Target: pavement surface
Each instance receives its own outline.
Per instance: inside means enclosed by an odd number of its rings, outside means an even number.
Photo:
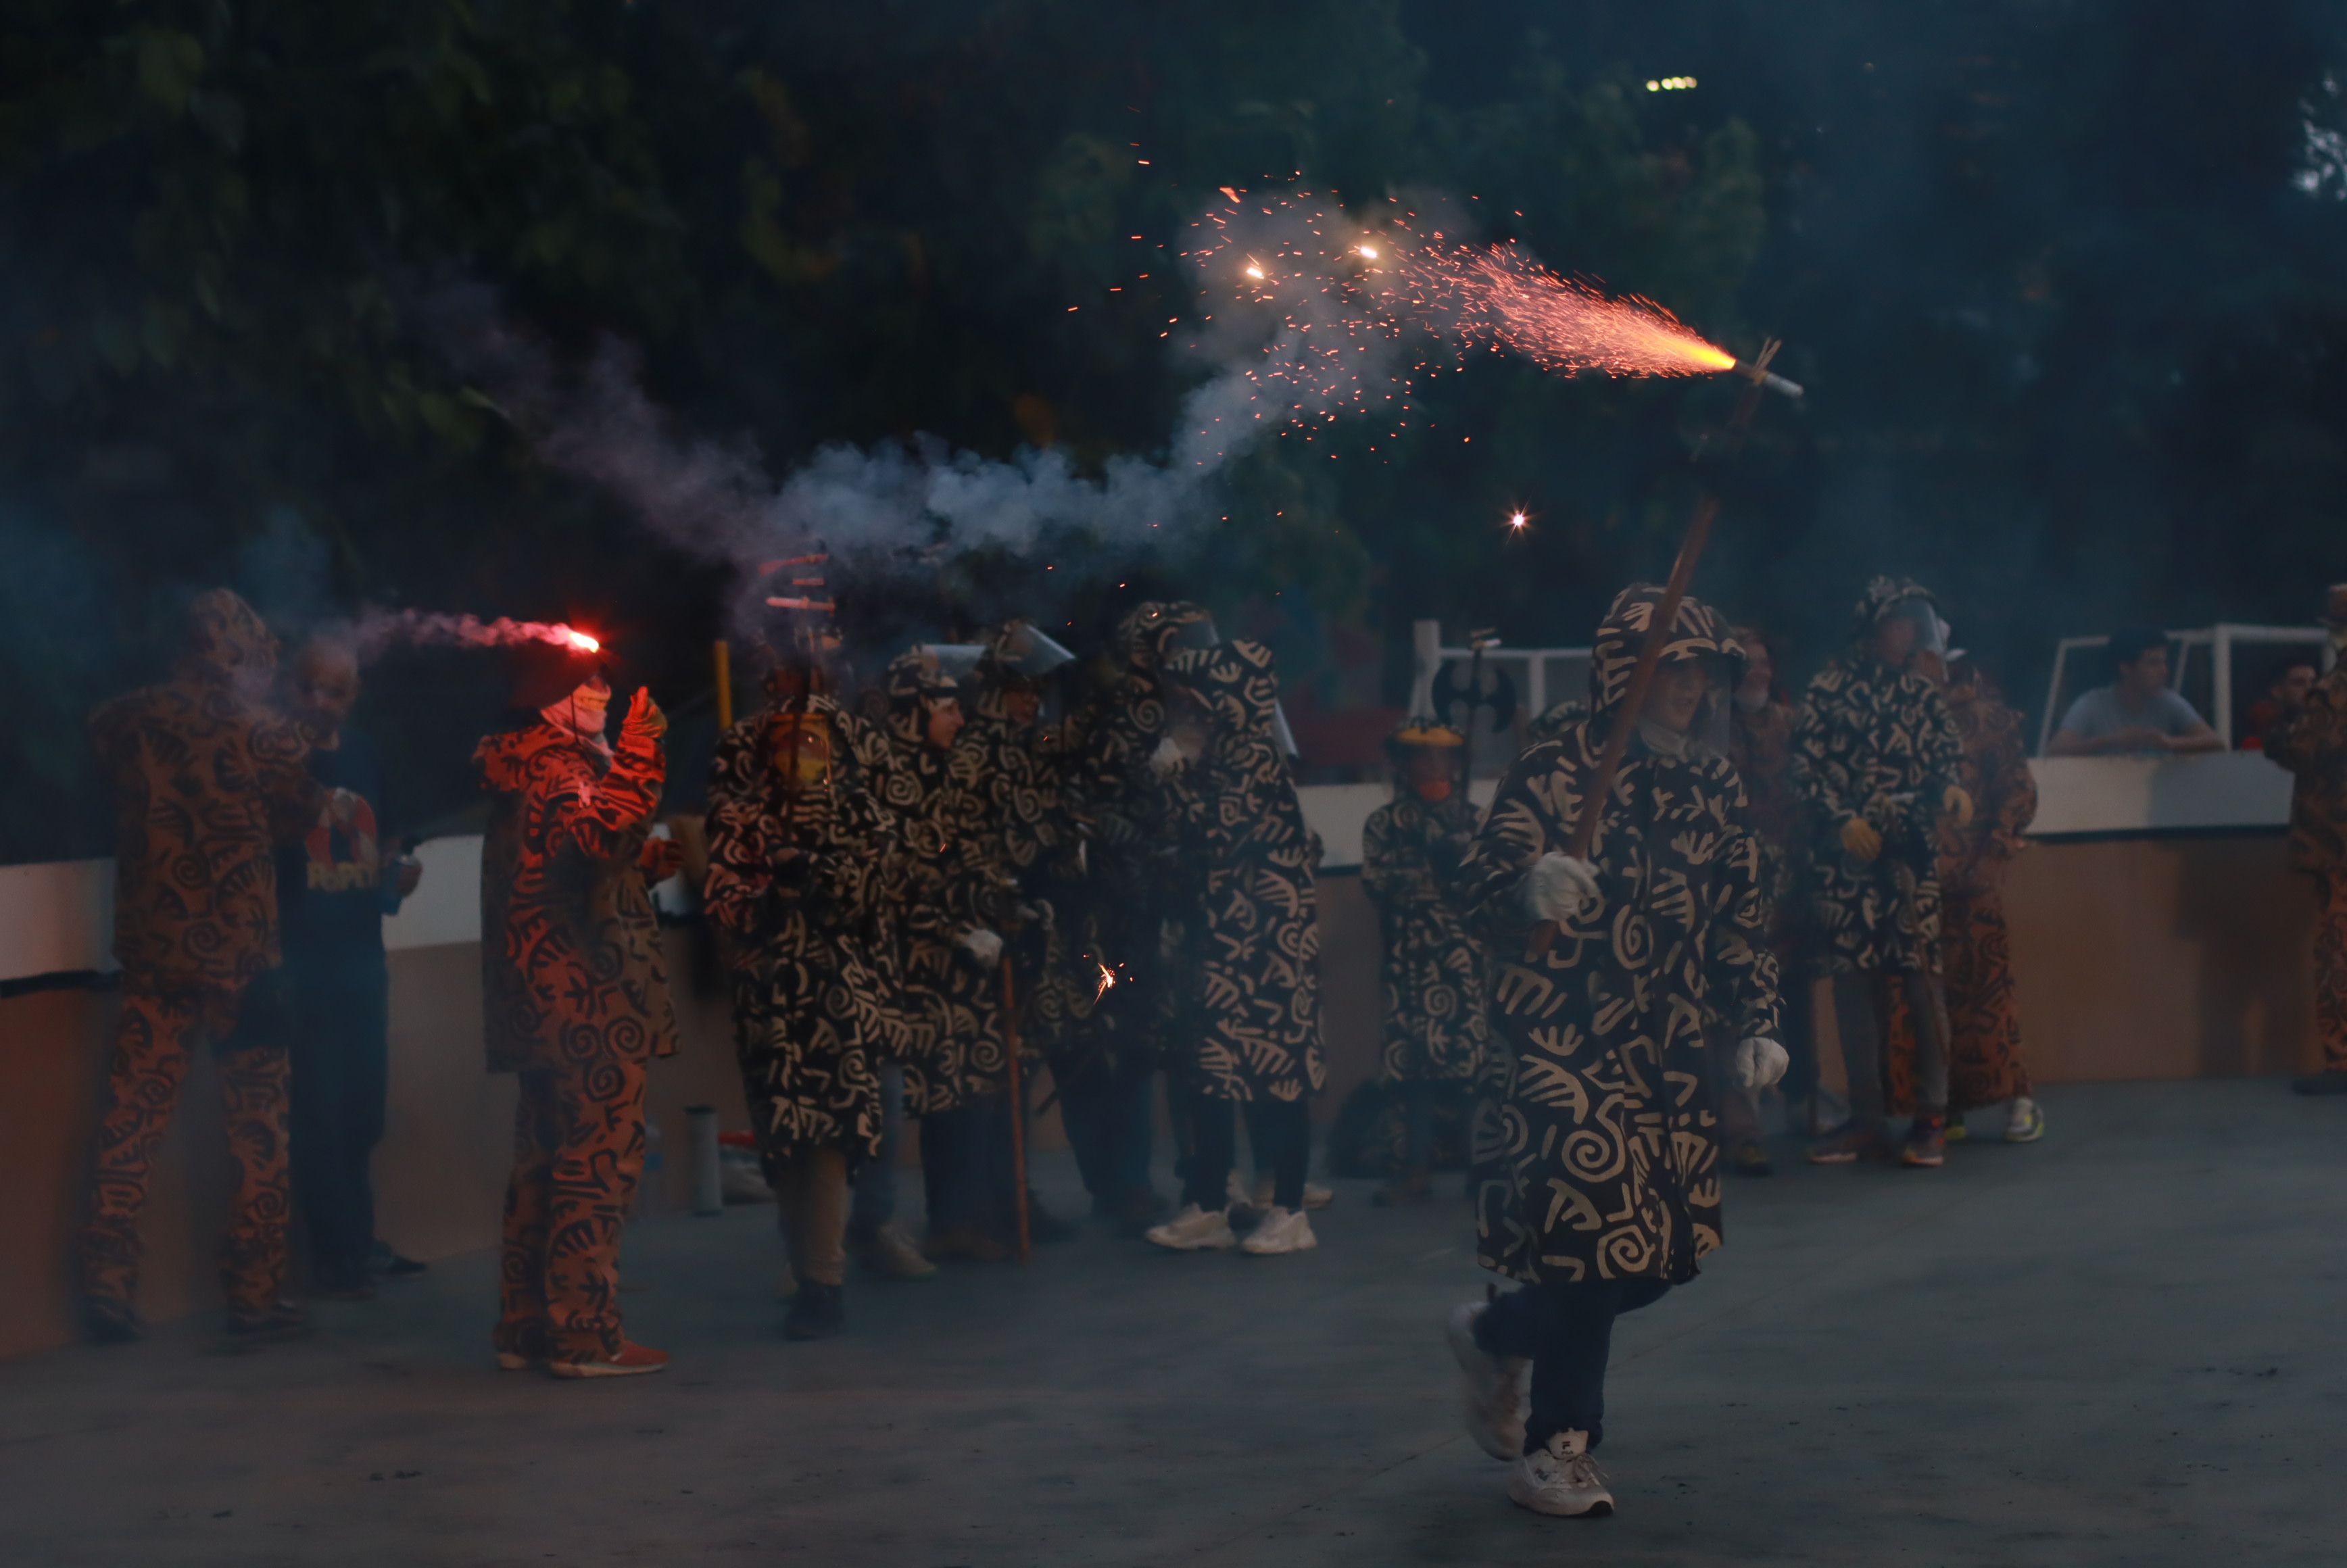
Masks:
[[[1996,1143],[1996,1112],[1940,1173],[1798,1168],[1730,1186],[1727,1243],[1700,1279],[1618,1329],[1604,1454],[1621,1511],[1604,1522],[1543,1520],[1506,1501],[1503,1471],[1462,1435],[1440,1321],[1481,1286],[1463,1203],[1379,1213],[1365,1183],[1343,1183],[1315,1253],[1280,1259],[1164,1254],[1099,1233],[1041,1252],[1032,1266],[962,1268],[916,1285],[850,1280],[848,1337],[809,1347],[781,1340],[770,1209],[651,1220],[631,1232],[626,1257],[630,1333],[676,1356],[665,1376],[581,1385],[494,1370],[487,1347],[494,1260],[456,1259],[365,1304],[323,1305],[310,1341],[231,1356],[193,1320],[127,1349],[71,1348],[0,1365],[0,1563],[36,1564],[472,1564],[735,1563],[880,1565],[1522,1563],[2326,1564],[2347,1563],[2347,1102],[2297,1101],[2272,1081],[2080,1087],[2048,1093],[2049,1137],[2025,1149]],[[1077,1208],[1071,1168],[1040,1173],[1047,1200]]]

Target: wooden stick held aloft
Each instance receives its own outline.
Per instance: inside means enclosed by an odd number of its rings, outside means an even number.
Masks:
[[[1589,859],[1598,827],[1679,608],[1690,585],[1693,572],[1706,545],[1720,506],[1717,495],[1707,488],[1700,498],[1659,602],[1654,607],[1627,688],[1615,713],[1591,785],[1583,794],[1566,853],[1575,859]],[[1740,396],[1725,430],[1730,443],[1740,436],[1756,413],[1767,367],[1779,345],[1771,340],[1753,363],[1755,374]],[[1545,920],[1533,927],[1529,941],[1532,957],[1544,957],[1555,940],[1558,927]]]

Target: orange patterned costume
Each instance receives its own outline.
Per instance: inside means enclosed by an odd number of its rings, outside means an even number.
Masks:
[[[2314,945],[2315,1020],[2324,1073],[2347,1073],[2347,661],[2341,661],[2320,680],[2302,705],[2266,735],[2264,748],[2268,757],[2294,774],[2289,842],[2291,866],[2315,880],[2318,907]],[[2347,625],[2347,585],[2332,588],[2325,618],[2337,637]]]
[[[677,1051],[677,1033],[642,863],[665,773],[657,723],[627,726],[610,760],[571,733],[542,721],[484,739],[475,756],[493,804],[482,865],[484,990],[489,1068],[519,1073],[514,1160],[505,1208],[501,1314],[494,1337],[498,1351],[536,1362],[610,1359],[624,1345],[617,1296],[617,1248],[645,1154],[644,1104],[648,1060]]]
[[[1942,891],[1942,940],[1950,1037],[1950,1113],[2001,1103],[2032,1092],[2023,1052],[2008,925],[2003,901],[2004,876],[2013,859],[2025,847],[2025,832],[2035,813],[2038,794],[2028,767],[2020,716],[1982,681],[1949,688],[1946,698],[1964,749],[1957,780],[1976,802],[1976,815],[1967,827],[1942,817],[1938,829],[1938,871]],[[1890,1103],[1900,1110],[1912,1106],[1913,1040],[1902,997],[1895,1005],[1887,1065]]]
[[[291,723],[260,703],[275,670],[276,643],[258,616],[234,593],[214,589],[190,605],[188,645],[171,681],[113,699],[92,714],[89,735],[115,793],[118,818],[115,953],[124,968],[122,1012],[97,1142],[90,1213],[82,1239],[82,1288],[92,1307],[127,1317],[135,1297],[139,1256],[138,1224],[151,1165],[200,1037],[214,1048],[228,1138],[239,1177],[231,1220],[218,1262],[231,1310],[260,1315],[273,1306],[284,1270],[289,1189],[286,1142],[286,1058],[274,1030],[238,1031],[240,1016],[275,1005],[279,952],[274,845],[298,838],[316,818],[320,793],[304,766],[305,748]]]

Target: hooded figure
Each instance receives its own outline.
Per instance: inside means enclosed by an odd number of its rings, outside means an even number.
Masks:
[[[2037,790],[2028,765],[2022,715],[2003,702],[1996,689],[1968,659],[1946,670],[1943,692],[1964,748],[1958,782],[1975,803],[1975,817],[1965,825],[1945,817],[1938,825],[1937,869],[1942,890],[1943,986],[1949,1029],[1948,1109],[1952,1133],[1967,1109],[2010,1102],[2005,1141],[2032,1143],[2044,1133],[2044,1115],[2034,1101],[2023,1051],[2009,930],[2003,897],[2007,871],[2026,846],[2025,834],[2037,808]],[[1916,1054],[1913,1018],[1902,1003],[1897,1009],[1889,1059],[1891,1105],[1913,1105]]]
[[[603,739],[609,688],[592,664],[535,654],[522,660],[511,720],[478,744],[474,758],[490,808],[482,859],[483,980],[489,1070],[517,1072],[516,1155],[505,1206],[502,1312],[493,1337],[502,1366],[546,1365],[563,1378],[617,1376],[660,1370],[667,1357],[625,1339],[617,1296],[617,1248],[645,1154],[644,1110],[648,1061],[677,1052],[678,1038],[649,885],[673,873],[682,857],[676,845],[650,836],[664,781],[664,714],[640,689],[613,746]]]
[[[300,1311],[280,1301],[289,1197],[284,1036],[267,1015],[282,1009],[275,848],[298,840],[315,822],[324,794],[305,768],[306,748],[293,724],[264,704],[275,672],[277,643],[256,613],[224,589],[200,594],[190,604],[186,640],[171,679],[109,701],[92,714],[87,733],[115,796],[118,830],[115,951],[125,973],[118,1032],[98,1127],[90,1211],[81,1246],[85,1327],[102,1342],[138,1337],[138,1225],[150,1166],[198,1039],[214,1050],[238,1186],[219,1262],[232,1334],[278,1336],[301,1328]]]
[[[1836,1020],[1851,1094],[1851,1122],[1809,1152],[1813,1162],[1839,1163],[1887,1153],[1881,1051],[1891,984],[1904,989],[1918,1020],[1918,1116],[1900,1157],[1910,1165],[1942,1163],[1946,1099],[1946,1025],[1940,988],[1941,890],[1935,866],[1937,825],[1943,815],[1970,823],[1972,801],[1959,783],[1963,746],[1939,688],[1913,667],[1917,654],[1943,646],[1943,634],[1931,593],[1912,581],[1879,577],[1870,582],[1855,610],[1850,643],[1813,677],[1797,717],[1791,772],[1809,822],[1811,897],[1819,958],[1834,981]]]
[[[1026,622],[1013,620],[988,641],[969,681],[975,715],[957,743],[956,763],[985,805],[979,858],[1010,890],[1014,968],[1020,1044],[1050,1063],[1068,1135],[1096,1207],[1112,1216],[1135,1184],[1145,1190],[1150,1132],[1145,1117],[1122,1117],[1101,1104],[1102,1093],[1130,1085],[1117,1046],[1114,1016],[1104,1008],[1100,910],[1087,840],[1069,777],[1074,753],[1062,743],[1066,729],[1041,723],[1050,679],[1073,661],[1067,651]],[[1029,1194],[1030,1231],[1050,1239],[1070,1233]],[[1139,1160],[1132,1152],[1137,1121]]]
[[[1186,712],[1204,723],[1203,747],[1193,761],[1172,734],[1160,743],[1182,815],[1181,853],[1203,870],[1203,906],[1194,940],[1204,983],[1171,1069],[1194,1109],[1196,1147],[1190,1163],[1188,1204],[1181,1216],[1148,1233],[1150,1240],[1182,1251],[1234,1245],[1227,1217],[1227,1184],[1235,1139],[1233,1106],[1247,1102],[1260,1160],[1268,1140],[1275,1183],[1272,1208],[1245,1244],[1250,1253],[1285,1253],[1316,1245],[1302,1206],[1309,1145],[1308,1101],[1325,1085],[1317,987],[1318,927],[1314,875],[1318,845],[1306,825],[1276,728],[1278,685],[1269,649],[1244,641],[1175,652],[1162,665],[1165,682]]]
[[[1733,1032],[1742,1082],[1761,1087],[1780,1072],[1776,963],[1768,945],[1760,853],[1739,781],[1715,740],[1743,660],[1721,617],[1693,599],[1683,600],[1667,631],[1657,672],[1583,861],[1567,854],[1662,591],[1642,583],[1618,595],[1594,639],[1590,716],[1522,754],[1503,780],[1459,876],[1462,902],[1491,944],[1490,1102],[1478,1112],[1476,1201],[1481,1264],[1528,1287],[1452,1315],[1452,1345],[1474,1396],[1476,1438],[1498,1458],[1521,1455],[1510,1495],[1537,1512],[1576,1514],[1612,1507],[1586,1453],[1602,1439],[1603,1380],[1612,1319],[1695,1277],[1699,1259],[1721,1242],[1717,1133],[1706,1044],[1714,1028]]]
[[[791,1338],[817,1338],[843,1327],[844,1252],[851,1169],[882,1153],[882,1063],[901,1061],[908,1042],[873,958],[894,849],[892,826],[872,794],[854,723],[828,695],[784,682],[769,682],[775,702],[723,734],[712,762],[705,910],[723,937],[732,975],[736,1058],[797,1286],[784,1328]]]
[[[902,999],[916,1034],[906,1073],[907,1111],[922,1118],[921,1141],[928,1204],[928,1255],[991,1262],[1010,1255],[992,1230],[1000,1228],[1010,1154],[999,1098],[1009,1078],[1000,1002],[1002,936],[1015,909],[1014,889],[990,858],[999,845],[988,832],[979,754],[959,744],[963,723],[959,686],[928,648],[915,648],[891,661],[886,675],[887,760],[874,792],[897,825],[900,852],[891,894],[898,938]]]
[[[1092,825],[1090,850],[1102,915],[1099,936],[1105,962],[1119,980],[1102,1003],[1113,1018],[1125,1050],[1162,1056],[1175,1007],[1174,978],[1165,957],[1166,923],[1194,923],[1198,888],[1171,852],[1179,815],[1174,792],[1157,761],[1169,720],[1161,673],[1164,659],[1184,640],[1212,637],[1212,623],[1202,606],[1153,601],[1137,606],[1120,621],[1115,644],[1123,666],[1118,681],[1090,713],[1071,783],[1079,814]]]
[[[1428,721],[1409,721],[1389,737],[1388,751],[1395,769],[1395,798],[1368,815],[1363,830],[1362,882],[1378,912],[1381,944],[1380,995],[1383,1021],[1383,1075],[1401,1101],[1404,1126],[1402,1166],[1377,1199],[1381,1207],[1424,1201],[1431,1193],[1433,1114],[1439,1099],[1457,1099],[1481,1070],[1487,1036],[1482,947],[1467,929],[1455,901],[1453,881],[1476,829],[1480,814],[1456,784],[1464,737]]]
[[[2301,707],[2285,715],[2265,740],[2265,754],[2294,775],[2289,836],[2291,866],[2314,879],[2319,902],[2314,948],[2316,1030],[2323,1060],[2321,1071],[2294,1081],[2296,1092],[2313,1095],[2347,1094],[2347,660],[2340,660],[2319,680]],[[2347,648],[2347,583],[2328,589],[2323,614],[2335,652]]]

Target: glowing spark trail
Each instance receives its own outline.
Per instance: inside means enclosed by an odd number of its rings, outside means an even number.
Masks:
[[[1470,352],[1512,353],[1552,373],[1643,377],[1743,374],[1797,396],[1793,384],[1754,370],[1688,327],[1662,304],[1636,295],[1610,295],[1592,283],[1557,273],[1512,242],[1467,241],[1397,198],[1382,220],[1368,222],[1308,190],[1253,194],[1225,187],[1225,200],[1192,225],[1198,234],[1180,254],[1199,271],[1199,335],[1220,342],[1222,354],[1260,306],[1278,312],[1277,326],[1244,374],[1258,387],[1251,420],[1282,424],[1311,442],[1343,413],[1379,415],[1389,420],[1385,438],[1399,439],[1411,427],[1417,395],[1426,380],[1465,368]],[[1249,314],[1216,324],[1216,305],[1228,306],[1234,295]]]

